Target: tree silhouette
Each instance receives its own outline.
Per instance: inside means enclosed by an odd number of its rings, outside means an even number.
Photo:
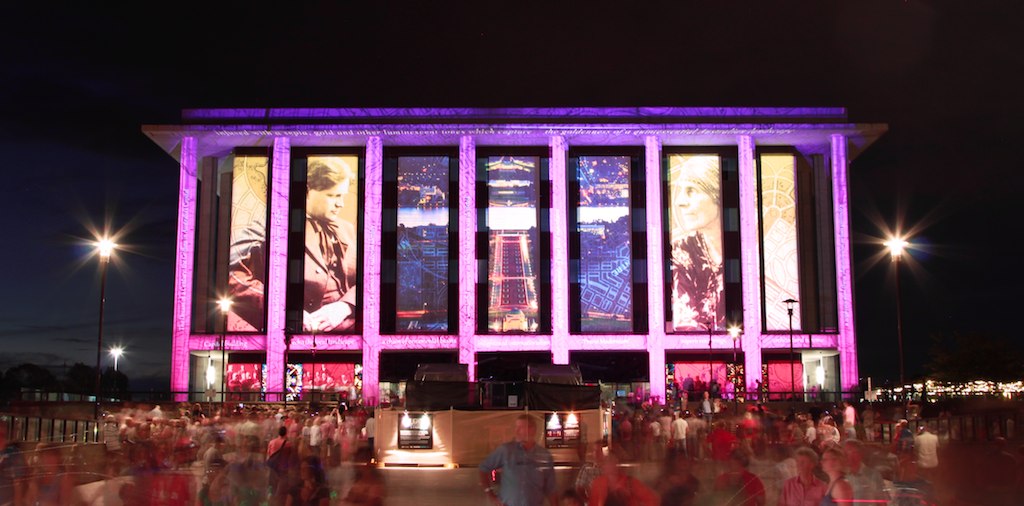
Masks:
[[[981,380],[1001,382],[1016,381],[1024,378],[1024,356],[1018,348],[1005,338],[975,333],[968,334],[954,333],[950,335],[938,334],[932,336],[932,344],[929,351],[930,360],[926,365],[930,378],[941,381],[958,382]]]

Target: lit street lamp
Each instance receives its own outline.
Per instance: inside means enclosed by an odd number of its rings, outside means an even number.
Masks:
[[[98,335],[95,384],[95,395],[94,418],[100,420],[101,396],[101,363],[105,293],[106,275],[111,255],[117,246],[113,241],[108,238],[103,238],[95,244],[96,250],[100,258],[101,273],[98,327]]]
[[[221,416],[225,416],[225,403],[226,399],[225,395],[226,373],[226,338],[228,315],[233,301],[229,298],[225,297],[220,299],[217,303],[222,314],[222,332],[220,342],[220,346],[222,354],[221,387]]]
[[[794,306],[798,301],[794,299],[790,298],[783,301],[787,306],[787,310],[789,322],[789,334],[791,369],[791,400],[795,400],[795,357],[793,339],[793,322]]]
[[[124,355],[124,349],[120,346],[113,346],[109,351],[110,356],[114,359],[114,372],[118,371],[118,361],[120,357]]]
[[[899,237],[895,237],[884,243],[890,253],[894,268],[895,274],[896,298],[897,333],[899,364],[899,374],[901,392],[905,395],[907,394],[902,390],[905,385],[904,362],[902,330],[901,286],[900,281],[900,265],[903,252],[908,245],[907,241]]]

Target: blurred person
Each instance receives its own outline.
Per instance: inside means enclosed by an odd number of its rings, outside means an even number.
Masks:
[[[913,464],[915,455],[913,434],[910,429],[908,420],[904,419],[900,419],[894,429],[896,436],[892,441],[890,448],[893,454],[895,454],[897,459],[897,466],[896,475],[893,481],[902,481],[906,479],[905,473]]]
[[[822,450],[831,446],[838,445],[841,440],[841,434],[835,424],[835,420],[829,415],[821,417],[817,430],[818,445]]]
[[[875,423],[876,413],[870,401],[861,414],[862,425],[864,432],[865,441],[870,443],[875,441],[876,424]]]
[[[479,479],[485,493],[494,504],[503,504],[507,506],[541,506],[547,498],[552,506],[557,504],[556,487],[552,455],[548,450],[536,443],[538,424],[533,416],[524,414],[516,418],[513,441],[498,446],[479,466]],[[492,473],[501,469],[501,482],[499,491],[495,493]]]
[[[618,459],[613,455],[608,455],[601,464],[602,473],[591,483],[589,493],[588,506],[655,506],[659,504],[659,498],[657,494],[639,480],[623,472],[619,467]]]
[[[227,461],[221,459],[210,461],[208,480],[201,485],[197,494],[197,501],[200,506],[226,506],[231,504],[230,489],[226,474]],[[125,504],[132,504],[131,499],[137,495],[133,489],[137,487],[133,483],[131,486],[127,485],[122,487],[122,502]]]
[[[376,420],[373,411],[369,411],[364,428],[370,454],[370,458],[369,459],[370,463],[376,463],[376,457],[375,438],[376,430]]]
[[[25,480],[27,472],[26,463],[23,455],[17,447],[9,438],[8,425],[0,422],[0,505],[12,504],[16,505],[25,504]]]
[[[917,467],[922,478],[928,481],[932,481],[935,477],[935,473],[939,465],[938,446],[938,436],[926,425],[922,425],[919,429],[918,433],[914,438],[914,447]]]
[[[715,504],[723,506],[764,506],[766,502],[766,493],[764,485],[760,478],[748,470],[749,464],[749,456],[741,450],[735,449],[728,456],[726,471],[716,478],[714,484]]]
[[[887,499],[884,489],[884,482],[879,471],[865,462],[864,447],[859,440],[848,440],[843,443],[843,449],[846,456],[847,470],[846,479],[851,485],[853,492],[853,496],[856,501],[878,501]]]
[[[559,506],[586,506],[586,502],[579,494],[576,490],[568,489],[559,497]]]
[[[819,506],[826,493],[828,485],[814,474],[819,460],[817,453],[809,448],[803,447],[796,449],[795,458],[797,470],[797,476],[790,478],[783,482],[782,488],[778,502],[778,506]]]
[[[298,451],[293,442],[287,438],[288,432],[283,425],[278,432],[278,437],[268,442],[266,465],[269,469],[268,484],[273,499],[272,504],[283,504],[288,492],[293,486],[296,479],[295,470],[298,460]]]
[[[857,416],[856,410],[850,400],[843,400],[843,423],[844,439],[857,439],[857,434],[856,428]]]
[[[655,482],[654,490],[662,499],[662,505],[691,504],[700,490],[700,482],[693,472],[693,461],[680,452],[671,450],[665,460],[661,472]]]
[[[386,488],[377,466],[365,464],[358,467],[354,483],[340,504],[347,506],[382,506],[386,497]]]
[[[578,471],[574,480],[573,489],[581,498],[585,503],[589,498],[590,486],[595,478],[601,474],[601,466],[604,459],[604,451],[601,442],[596,442],[589,445],[587,454]]]
[[[232,499],[236,505],[252,506],[258,505],[266,500],[267,482],[267,468],[262,457],[261,444],[257,436],[252,435],[243,437],[232,462],[227,467],[227,479],[230,487]]]
[[[675,417],[671,424],[671,437],[673,448],[675,451],[685,455],[689,455],[687,448],[687,444],[689,423],[683,417],[681,413],[675,413]]]
[[[708,436],[708,443],[711,449],[711,455],[713,460],[717,462],[724,462],[728,460],[731,454],[738,446],[738,439],[732,432],[728,430],[725,422],[720,421],[714,424],[714,428]]]
[[[30,504],[36,506],[63,506],[76,502],[75,486],[70,473],[66,472],[61,453],[61,447],[56,443],[43,443],[38,447],[36,463],[32,467],[32,474],[28,481],[24,497],[24,504]]]
[[[836,447],[830,447],[823,452],[821,459],[822,468],[829,479],[828,487],[824,497],[821,501],[821,506],[834,506],[840,504],[849,504],[853,499],[853,489],[849,482],[845,480],[844,476],[845,462],[845,455],[841,449]]]
[[[319,458],[312,456],[305,456],[299,464],[299,479],[288,492],[284,502],[285,506],[330,506],[331,490],[327,485],[324,473]]]

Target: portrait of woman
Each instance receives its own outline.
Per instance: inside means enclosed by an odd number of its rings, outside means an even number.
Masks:
[[[717,155],[671,155],[669,159],[670,206],[669,211],[670,241],[672,325],[674,330],[704,330],[708,324],[721,329],[724,321],[724,296],[721,208],[721,173],[720,160]]]

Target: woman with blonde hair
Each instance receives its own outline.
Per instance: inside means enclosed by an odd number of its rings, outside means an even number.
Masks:
[[[828,475],[829,481],[827,490],[825,495],[820,502],[821,506],[833,506],[841,504],[847,504],[853,501],[853,490],[851,484],[845,480],[845,453],[838,447],[831,447],[824,450],[821,459],[821,465],[824,472]]]

